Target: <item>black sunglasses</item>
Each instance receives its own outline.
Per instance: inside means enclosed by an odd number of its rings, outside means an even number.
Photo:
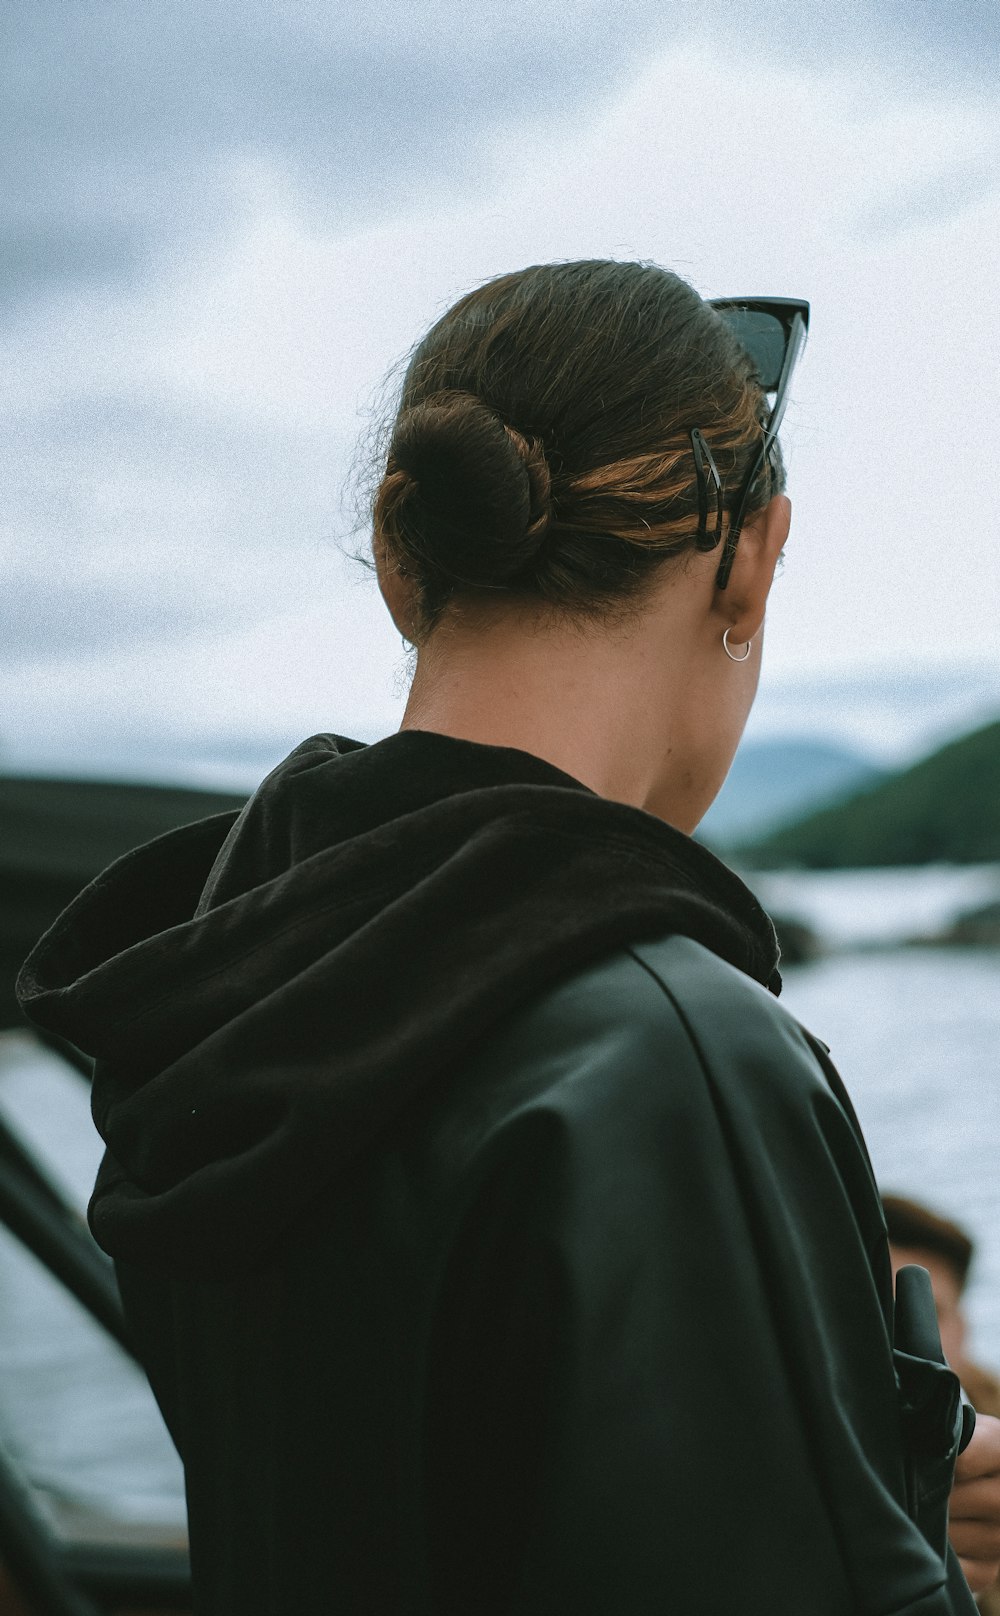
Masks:
[[[787,403],[790,380],[807,336],[810,307],[807,301],[781,298],[727,298],[709,300],[711,306],[722,316],[752,360],[758,382],[765,393],[775,395],[769,416],[764,424],[760,448],[744,480],[732,512],[716,580],[716,588],[726,588],[746,513],[747,501],[778,434]],[[716,465],[702,433],[696,428],[690,433],[698,483],[699,517],[698,546],[705,549],[714,548],[723,530],[723,489]],[[709,484],[714,491],[716,506],[714,529],[707,533]]]

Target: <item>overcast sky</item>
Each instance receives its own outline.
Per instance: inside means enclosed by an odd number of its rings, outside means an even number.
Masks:
[[[891,676],[898,725],[918,722],[922,699],[906,682],[941,667],[1000,707],[1000,522],[997,245],[1000,240],[1000,14],[994,0],[846,0],[840,4],[624,3],[323,6],[112,0],[16,0],[4,10],[0,211],[4,447],[0,547],[0,746],[62,755],[132,743],[136,733],[300,735],[320,727],[372,736],[398,724],[406,665],[368,577],[341,555],[359,541],[343,489],[356,443],[389,369],[454,297],[491,274],[538,260],[592,256],[650,258],[683,272],[704,294],[767,293],[809,297],[814,320],[784,432],[794,510],[792,535],[769,615],[762,710],[802,726],[828,695]]]

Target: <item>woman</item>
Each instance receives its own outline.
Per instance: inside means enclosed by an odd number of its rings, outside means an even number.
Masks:
[[[556,1616],[657,1612],[843,1616],[860,1611],[935,1616],[970,1607],[959,1571],[922,1519],[916,1447],[947,1485],[956,1456],[954,1384],[944,1369],[937,1426],[912,1412],[904,1446],[892,1352],[889,1260],[878,1199],[851,1109],[823,1048],[779,1008],[775,933],[749,891],[690,836],[726,774],[757,688],[765,603],[790,520],[773,433],[807,315],[804,305],[710,306],[677,277],[649,265],[589,262],[537,267],[490,282],[449,310],[412,356],[374,509],[374,564],[395,625],[419,650],[402,732],[368,748],[328,735],[308,740],[266,780],[243,814],[190,826],[126,857],[76,902],[27,962],[20,989],[28,1014],[96,1054],[95,1115],[108,1147],[90,1213],[97,1238],[116,1259],[126,1309],[186,1470],[198,1611]]]

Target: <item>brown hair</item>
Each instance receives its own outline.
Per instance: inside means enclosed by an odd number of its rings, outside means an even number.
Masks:
[[[729,509],[760,445],[764,399],[747,355],[722,318],[680,277],[655,265],[599,260],[535,266],[496,278],[463,297],[432,327],[410,358],[374,511],[375,547],[417,586],[418,632],[428,632],[452,598],[490,590],[528,597],[577,614],[601,618],[637,598],[655,567],[693,546],[698,533],[698,493],[690,430],[699,427],[716,461]],[[759,510],[784,483],[778,455],[754,485],[747,511]]]
[[[960,1289],[965,1286],[974,1252],[974,1244],[968,1234],[957,1224],[917,1202],[897,1195],[885,1194],[882,1198],[890,1243],[899,1247],[932,1253],[944,1259],[954,1270]]]

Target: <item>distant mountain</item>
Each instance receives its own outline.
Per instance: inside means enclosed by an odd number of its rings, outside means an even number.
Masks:
[[[839,800],[884,778],[885,771],[857,752],[833,742],[785,737],[746,742],[740,747],[725,785],[699,828],[699,838],[720,847],[757,838],[806,811]]]
[[[756,867],[854,868],[935,863],[975,863],[1000,861],[1000,720],[948,744],[912,766],[885,779],[839,805],[822,809],[741,846],[737,852],[742,863]]]
[[[0,778],[0,1028],[17,1025],[20,1019],[13,993],[15,974],[35,941],[83,886],[116,857],[178,825],[243,805],[243,796],[195,790],[92,781]]]

